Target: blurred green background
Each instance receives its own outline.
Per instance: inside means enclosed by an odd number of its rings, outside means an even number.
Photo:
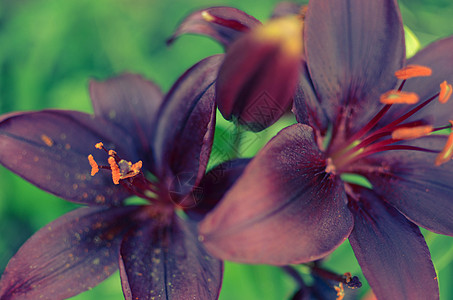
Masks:
[[[183,36],[171,47],[165,47],[165,41],[185,15],[198,8],[219,5],[235,6],[262,20],[266,20],[277,1],[273,0],[256,1],[252,0],[94,0],[0,0],[0,113],[21,110],[34,110],[48,108],[74,109],[91,112],[87,86],[89,78],[106,78],[125,71],[140,73],[153,80],[166,90],[183,71],[202,58],[222,51],[221,47],[209,39],[197,36]],[[0,274],[8,261],[22,243],[39,228],[70,210],[75,206],[39,190],[0,167]],[[294,291],[295,283],[278,268],[269,266],[250,266],[227,263],[221,299],[288,299]],[[400,0],[404,23],[413,31],[423,47],[433,40],[453,34],[453,4],[451,0]],[[440,280],[441,299],[453,299],[453,238],[425,233]],[[327,259],[327,266],[338,273],[351,272],[365,282],[349,245],[345,243]],[[118,273],[94,289],[72,299],[123,299]],[[262,144],[261,138],[266,138],[275,133],[275,129],[256,137],[248,137],[247,154],[254,154]],[[230,126],[224,122],[219,125],[219,132],[228,131]],[[361,289],[360,294],[366,293],[367,286]],[[224,145],[216,144],[219,150]]]

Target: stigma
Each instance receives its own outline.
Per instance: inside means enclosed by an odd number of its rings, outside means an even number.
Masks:
[[[118,185],[121,180],[134,177],[141,173],[142,161],[139,161],[133,164],[129,161],[120,158],[117,153],[113,150],[107,150],[101,141],[95,145],[95,148],[103,150],[109,155],[108,160],[109,166],[99,166],[94,159],[92,155],[88,155],[88,160],[92,169],[91,170],[91,176],[97,174],[100,168],[110,170],[112,175],[112,180],[114,184]]]

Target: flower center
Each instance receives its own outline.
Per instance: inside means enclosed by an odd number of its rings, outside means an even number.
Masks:
[[[449,120],[447,125],[439,127],[435,127],[424,120],[406,121],[412,116],[432,102],[437,98],[441,105],[447,102],[453,92],[452,85],[444,81],[440,86],[440,91],[428,99],[419,104],[419,97],[416,93],[402,91],[404,85],[407,80],[414,77],[431,76],[432,70],[424,66],[410,65],[395,72],[395,76],[402,81],[398,90],[391,90],[381,95],[380,102],[386,105],[363,127],[344,142],[339,143],[339,146],[332,145],[327,151],[326,172],[334,174],[341,174],[351,172],[353,163],[360,159],[373,154],[385,151],[394,150],[409,150],[436,153],[438,154],[433,163],[438,166],[450,160],[453,154],[453,133],[451,129],[453,126],[453,121]],[[443,149],[428,149],[411,145],[412,144],[404,142],[409,140],[420,139],[433,134],[445,133],[442,131],[448,131],[449,135],[448,139]],[[381,121],[393,105],[415,105],[413,109],[408,110],[396,119],[379,128],[375,128],[377,124]]]
[[[150,201],[155,202],[155,200],[159,198],[160,190],[157,182],[149,181],[145,176],[141,170],[142,166],[142,161],[139,161],[133,164],[132,162],[123,159],[113,150],[107,150],[101,141],[94,146],[98,149],[103,150],[108,154],[108,166],[102,166],[98,165],[91,154],[88,156],[88,160],[92,169],[91,170],[91,176],[95,176],[99,171],[101,169],[109,170],[111,172],[112,180],[115,185],[121,185],[137,196]]]

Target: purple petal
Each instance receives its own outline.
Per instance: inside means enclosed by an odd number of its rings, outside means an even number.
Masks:
[[[36,233],[22,246],[14,257],[10,260],[0,281],[0,299],[65,299],[76,295],[97,285],[111,275],[118,267],[118,253],[121,241],[131,223],[130,216],[138,208],[132,207],[127,207],[103,209],[95,208],[81,208],[67,214],[47,225]]]
[[[295,95],[294,100],[293,111],[299,123],[310,124],[314,128],[316,132],[320,132],[324,137],[329,125],[329,121],[325,111],[318,101],[314,86],[309,74],[306,62],[304,62],[302,68],[298,89]]]
[[[317,0],[309,3],[306,19],[305,34],[305,46],[309,71],[320,102],[332,123],[340,121],[336,118],[344,117],[354,121],[346,123],[351,131],[355,131],[371,118],[381,106],[379,96],[395,86],[397,80],[393,73],[402,67],[405,56],[404,35],[401,18],[397,4],[395,0],[370,1],[356,0]]]
[[[418,227],[409,221],[396,210],[387,204],[372,191],[363,189],[360,193],[359,202],[354,202],[351,207],[354,214],[354,228],[349,239],[352,247],[364,274],[378,299],[439,299],[439,293],[436,273],[433,266],[428,248]]]
[[[181,35],[186,33],[206,35],[216,40],[226,48],[239,37],[252,28],[260,24],[260,21],[240,10],[230,7],[212,7],[202,10],[196,11],[185,18],[171,38],[166,42],[169,44],[173,43],[175,39]]]
[[[433,71],[431,77],[424,77],[408,79],[404,86],[404,90],[417,93],[421,100],[425,100],[437,94],[440,90],[440,83],[446,80],[448,84],[453,84],[453,36],[431,44],[419,52],[412,58],[408,62],[408,64],[416,64],[430,67]],[[442,126],[449,123],[447,121],[452,119],[453,103],[453,98],[445,104],[441,104],[436,100],[413,117],[420,118],[426,118],[433,122],[433,126]]]
[[[326,167],[324,159],[314,141],[312,129],[307,125],[295,124],[283,130],[264,147],[245,169],[243,174],[218,205],[201,223],[200,232],[207,248],[212,254],[223,259],[249,263],[263,263],[281,265],[311,261],[323,257],[332,251],[348,237],[353,225],[352,216],[346,205],[346,198],[341,181],[337,176],[330,176],[324,172]]]
[[[90,176],[91,168],[87,158],[89,154],[93,155],[98,164],[108,165],[106,152],[94,148],[95,144],[102,141],[108,149],[115,149],[122,158],[136,162],[138,159],[132,139],[120,129],[108,122],[80,112],[48,110],[37,112],[11,114],[2,117],[0,123],[0,163],[15,173],[44,190],[70,201],[95,205],[116,205],[130,194],[121,186],[113,184],[111,172],[101,169],[99,173],[94,176]]]
[[[373,185],[373,189],[406,216],[415,223],[432,231],[443,234],[453,236],[453,203],[452,199],[453,189],[453,162],[448,162],[438,167],[434,165],[436,154],[416,151],[387,151],[373,156],[368,159],[369,168],[363,173]],[[447,140],[445,136],[432,136],[410,143],[404,143],[430,149],[441,149]]]
[[[90,93],[93,103],[95,115],[106,119],[121,128],[131,136],[136,144],[136,147],[140,149],[140,157],[143,159],[151,159],[152,155],[150,148],[150,144],[152,139],[152,132],[157,112],[163,100],[163,96],[159,88],[153,83],[144,79],[141,75],[129,74],[125,74],[103,81],[90,81]],[[144,161],[145,166],[150,166],[149,162]]]
[[[139,229],[130,232],[125,239],[121,247],[120,271],[125,299],[152,299],[156,298],[169,299],[217,299],[220,288],[222,276],[222,263],[208,255],[199,243],[194,229],[183,221],[176,217],[170,224],[160,224],[154,220],[150,220],[142,225]]]
[[[301,14],[301,11],[304,6],[298,3],[283,1],[285,2],[279,2],[275,7],[272,13],[271,18],[277,18],[284,17],[290,15],[297,15]]]
[[[185,211],[192,219],[199,221],[210,211],[214,208],[243,172],[245,168],[250,161],[250,159],[237,159],[235,160],[227,161],[211,169],[202,179],[197,189],[198,189],[197,193],[192,197],[192,201],[187,203],[184,207],[188,207],[187,204],[191,203],[191,207]]]
[[[173,200],[179,202],[179,198],[186,196],[200,181],[205,172],[212,146],[215,123],[215,82],[219,66],[224,55],[216,55],[205,59],[194,66],[181,76],[166,96],[162,109],[159,113],[159,118],[156,128],[155,148],[157,168],[163,172],[159,177],[168,179],[167,185],[172,195]]]
[[[302,38],[302,29],[299,36],[291,36],[291,42],[288,36],[298,34],[296,29],[284,34],[282,29],[287,27],[269,23],[263,26],[258,27],[234,43],[227,52],[219,73],[216,92],[219,109],[223,116],[228,120],[238,119],[239,123],[247,126],[250,130],[261,131],[274,123],[286,112],[290,109],[299,78],[300,65],[302,61],[302,49],[298,52],[299,43],[296,38]],[[274,33],[275,28],[283,32]]]

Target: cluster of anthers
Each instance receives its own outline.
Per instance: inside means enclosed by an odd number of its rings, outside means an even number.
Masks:
[[[91,176],[94,176],[99,170],[99,168],[111,170],[112,174],[112,179],[115,184],[119,184],[120,180],[133,177],[141,172],[142,165],[142,161],[137,161],[139,162],[133,164],[130,162],[120,158],[114,150],[107,150],[101,141],[94,146],[98,149],[101,149],[108,153],[108,160],[109,166],[99,166],[96,162],[91,154],[87,157],[91,166]]]
[[[438,153],[434,163],[438,166],[450,160],[453,154],[453,132],[451,130],[447,141],[444,147],[441,151],[422,148],[414,146],[397,143],[401,141],[417,139],[445,129],[452,129],[453,123],[451,119],[448,125],[436,128],[422,120],[411,121],[406,123],[402,123],[436,99],[442,104],[446,103],[452,95],[452,85],[445,81],[440,84],[440,91],[431,97],[386,125],[372,132],[372,130],[389,110],[393,104],[404,104],[413,105],[419,102],[419,97],[416,93],[410,92],[402,91],[404,85],[407,79],[418,77],[431,76],[432,70],[428,67],[416,65],[409,65],[404,68],[395,72],[395,76],[402,81],[398,89],[391,90],[381,95],[380,100],[385,106],[362,128],[345,142],[340,142],[336,145],[332,145],[327,151],[327,163],[326,172],[331,173],[340,173],[349,167],[354,162],[361,158],[380,152],[391,150],[411,150]]]

